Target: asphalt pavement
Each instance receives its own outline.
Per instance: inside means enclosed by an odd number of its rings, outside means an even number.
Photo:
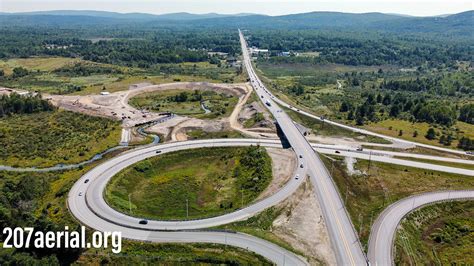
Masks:
[[[391,265],[394,263],[393,254],[393,249],[396,231],[400,222],[406,215],[415,210],[426,205],[443,201],[464,200],[462,199],[473,200],[474,198],[474,190],[466,190],[464,191],[446,191],[426,193],[405,198],[392,204],[382,212],[374,223],[371,230],[369,241],[369,246],[368,255],[371,265],[381,265],[379,266]]]
[[[317,198],[320,203],[323,214],[335,253],[338,264],[343,265],[363,265],[367,263],[366,258],[363,252],[358,238],[341,198],[331,177],[317,153],[316,154],[310,144],[297,128],[291,119],[274,101],[275,98],[268,90],[260,80],[254,71],[250,59],[248,48],[242,32],[239,30],[240,39],[243,57],[243,62],[247,71],[251,84],[259,98],[272,114],[291,146],[298,155],[302,157],[300,160],[301,165],[307,170],[312,182]]]

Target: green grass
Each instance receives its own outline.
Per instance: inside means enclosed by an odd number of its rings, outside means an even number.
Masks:
[[[312,130],[313,134],[318,135],[328,136],[335,137],[348,137],[357,139],[360,141],[376,143],[382,143],[386,144],[391,143],[381,138],[371,136],[367,136],[326,123],[320,121],[306,116],[298,113],[287,108],[284,108],[288,115],[296,122]]]
[[[169,220],[190,219],[215,216],[235,210],[253,201],[266,187],[272,178],[271,169],[271,159],[263,148],[252,147],[248,148],[207,148],[179,151],[147,159],[125,169],[113,177],[106,190],[106,200],[115,209],[135,216]],[[186,199],[189,203],[189,218],[186,213]],[[131,199],[131,214],[129,210],[129,194]]]
[[[245,121],[243,124],[244,128],[250,128],[254,126],[261,121],[265,119],[263,113],[256,112],[258,113],[253,114],[251,118],[246,120]]]
[[[121,129],[118,122],[103,118],[89,116],[66,111],[58,111],[34,113],[35,114],[13,115],[0,119],[0,145],[2,148],[0,154],[0,164],[18,167],[25,167],[29,166],[44,167],[51,166],[60,163],[70,164],[88,160],[96,154],[117,145],[120,139]]]
[[[359,232],[363,246],[366,247],[371,223],[376,219],[380,212],[390,204],[398,200],[408,196],[425,192],[452,189],[470,189],[474,188],[474,179],[469,176],[445,173],[377,162],[371,162],[369,175],[349,175],[346,171],[346,167],[341,159],[337,159],[334,163],[334,167],[329,159],[322,157],[322,158],[333,177],[350,215],[356,230]],[[368,161],[359,159],[355,166],[356,169],[367,172],[368,168]]]
[[[408,121],[397,119],[388,119],[375,123],[371,123],[363,127],[369,130],[386,135],[408,140],[436,146],[440,146],[448,148],[455,148],[458,143],[457,139],[453,140],[451,146],[447,146],[440,144],[438,138],[433,140],[429,140],[425,137],[426,133],[431,126],[427,123],[422,123],[418,122],[414,123]],[[474,137],[474,125],[469,124],[459,121],[457,121],[453,127],[447,128],[435,127],[435,131],[440,134],[443,132],[450,133],[459,139],[462,135],[463,136],[473,139]],[[399,137],[399,130],[403,130],[403,135]],[[418,134],[415,138],[413,134],[416,130]]]
[[[144,243],[125,241],[122,246],[122,252],[116,255],[107,250],[100,250],[98,255],[91,250],[82,254],[78,259],[77,264],[86,265],[110,264],[115,265],[187,265],[272,265],[272,263],[263,257],[250,251],[243,249],[234,247],[215,244],[166,244]]]
[[[187,131],[186,134],[187,134],[189,139],[191,140],[200,139],[207,139],[226,138],[243,138],[247,137],[243,135],[238,131],[232,130],[228,131],[208,132],[201,129],[197,129],[195,130]]]
[[[474,265],[474,259],[472,253],[474,246],[474,201],[467,201],[465,202],[449,202],[441,203],[422,208],[411,213],[406,217],[402,221],[395,240],[395,263],[398,265]]]
[[[129,103],[139,109],[145,108],[159,112],[171,112],[180,115],[184,115],[199,118],[210,119],[229,116],[238,101],[238,98],[234,96],[212,91],[192,91],[180,89],[174,90],[166,90],[141,94],[130,99]],[[202,109],[200,101],[195,99],[189,99],[198,92],[202,97],[202,101],[204,104],[211,112],[206,114],[204,110]],[[172,98],[183,93],[189,96],[186,101],[178,102],[170,98]]]

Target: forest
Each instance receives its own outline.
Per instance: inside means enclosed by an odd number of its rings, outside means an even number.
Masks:
[[[51,111],[55,109],[53,105],[46,100],[42,99],[40,94],[23,96],[16,93],[13,93],[9,95],[2,95],[0,98],[0,118],[7,115],[16,114],[29,114],[44,111]]]

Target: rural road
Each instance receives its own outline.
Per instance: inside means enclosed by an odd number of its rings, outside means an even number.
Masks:
[[[465,191],[447,191],[426,193],[405,198],[392,204],[382,212],[374,223],[371,230],[369,241],[368,257],[371,265],[392,265],[394,261],[393,254],[393,247],[397,228],[401,220],[409,213],[416,209],[426,205],[442,201],[469,199],[474,200],[474,190],[467,190]]]

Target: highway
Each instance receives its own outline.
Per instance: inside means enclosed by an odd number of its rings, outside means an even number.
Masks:
[[[355,132],[366,135],[382,138],[389,141],[401,143],[409,145],[417,146],[455,154],[467,155],[465,151],[457,150],[441,147],[406,140],[377,133],[367,130],[359,128],[346,125],[317,116],[295,107],[285,102],[274,95],[269,90],[265,88],[264,91],[265,96],[282,106],[304,115],[320,121],[324,121],[326,123]],[[263,83],[260,81],[252,68],[249,74],[251,76],[251,80],[256,78],[257,82],[255,83],[260,87],[264,87]],[[252,67],[250,60],[244,64],[247,66]],[[246,40],[241,35],[241,42]]]
[[[290,118],[280,107],[275,104],[274,99],[268,91],[255,73],[251,63],[248,48],[242,32],[239,29],[239,33],[243,57],[243,62],[247,71],[251,84],[260,99],[272,114],[296,154],[301,157],[300,162],[307,170],[313,185],[317,198],[320,203],[322,211],[336,256],[337,261],[339,265],[363,265],[367,263],[356,233],[337,189],[332,179],[320,158],[318,154],[314,152],[310,144],[300,132]]]
[[[474,197],[474,190],[467,190],[465,191],[447,191],[426,193],[405,198],[392,204],[382,212],[374,223],[371,230],[369,241],[369,246],[368,255],[371,265],[392,265],[394,261],[393,256],[393,249],[396,231],[400,222],[406,215],[414,210],[427,205],[443,201],[458,200],[468,199],[473,201]]]
[[[299,174],[302,178],[293,178],[276,193],[247,207],[225,215],[206,219],[183,221],[149,221],[147,225],[139,225],[140,218],[132,217],[116,211],[109,207],[102,198],[105,185],[112,175],[125,167],[141,160],[169,152],[187,149],[210,147],[220,147],[247,146],[259,144],[266,147],[282,148],[282,143],[272,140],[226,139],[218,140],[203,140],[171,143],[132,150],[124,153],[97,166],[81,177],[74,185],[68,195],[68,207],[74,217],[82,223],[94,229],[104,231],[121,231],[124,238],[157,242],[193,242],[216,243],[231,245],[247,249],[259,254],[279,265],[307,265],[306,260],[272,243],[246,234],[210,231],[197,231],[189,229],[205,228],[220,225],[247,218],[263,210],[280,202],[292,194],[304,180],[305,169],[297,167],[295,174]]]

